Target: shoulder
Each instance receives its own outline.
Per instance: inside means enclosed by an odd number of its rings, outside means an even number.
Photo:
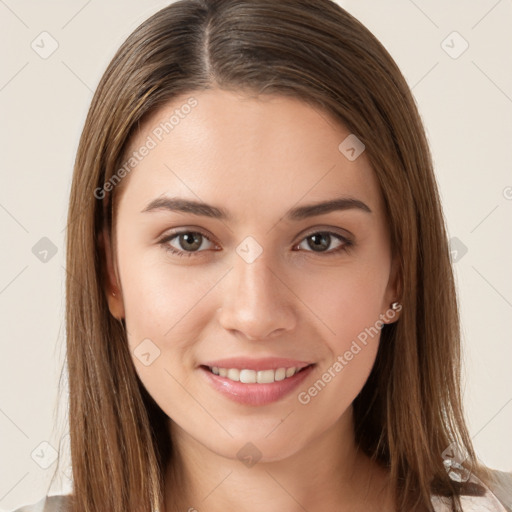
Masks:
[[[69,509],[70,495],[55,495],[42,498],[41,500],[35,503],[25,505],[12,511],[13,512],[67,512]]]
[[[493,481],[489,483],[489,487],[484,485],[485,492],[480,495],[465,495],[461,496],[461,502],[464,512],[512,512],[512,473],[499,471],[495,470],[491,470]],[[432,496],[431,499],[435,512],[451,512],[450,499],[438,496]]]

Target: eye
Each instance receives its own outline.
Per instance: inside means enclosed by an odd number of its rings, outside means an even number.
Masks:
[[[181,231],[168,236],[159,242],[166,250],[178,256],[192,256],[196,252],[204,252],[198,249],[204,249],[204,242],[206,241],[212,244],[211,240],[205,235],[199,232],[193,231]],[[176,244],[172,246],[171,241]]]
[[[305,241],[307,246],[313,249],[312,251],[305,250],[307,252],[323,253],[327,256],[339,253],[343,251],[348,252],[353,245],[353,242],[341,235],[330,231],[320,231],[309,234],[296,247],[300,247]],[[338,245],[333,249],[328,250],[331,245],[333,238],[338,240]]]

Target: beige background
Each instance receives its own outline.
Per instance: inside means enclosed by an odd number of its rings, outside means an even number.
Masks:
[[[74,156],[92,93],[115,50],[138,24],[169,2],[153,0],[143,2],[86,0],[30,2],[26,0],[0,0],[0,31],[2,55],[0,70],[1,145],[0,219],[3,249],[0,253],[0,310],[2,317],[2,348],[0,357],[0,510],[5,511],[43,497],[55,466],[54,455],[59,448],[66,461],[65,386],[60,414],[56,410],[58,381],[64,356],[64,234],[67,204]],[[459,286],[466,359],[465,404],[471,432],[479,457],[491,467],[512,471],[512,348],[510,331],[512,315],[512,183],[511,160],[512,120],[512,70],[510,52],[512,45],[512,1],[409,1],[352,0],[339,2],[378,37],[394,57],[413,90],[429,136],[450,235],[454,238],[454,266]],[[43,262],[36,255],[49,241],[39,241],[47,236],[57,253]],[[65,473],[50,491],[69,491],[69,481]],[[50,49],[53,39],[59,47],[44,60],[39,53]],[[467,41],[469,48],[457,57]]]

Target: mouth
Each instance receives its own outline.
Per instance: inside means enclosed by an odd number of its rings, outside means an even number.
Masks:
[[[239,404],[254,406],[260,406],[267,405],[285,398],[309,376],[317,363],[312,363],[301,367],[286,366],[257,370],[246,368],[229,368],[216,366],[202,365],[199,368],[207,383],[222,395]]]

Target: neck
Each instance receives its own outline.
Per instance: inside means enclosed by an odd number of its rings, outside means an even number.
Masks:
[[[223,512],[227,510],[242,510],[249,512],[288,510],[327,511],[346,512],[356,510],[393,510],[393,503],[387,473],[358,449],[355,443],[352,420],[352,409],[350,409],[328,430],[321,433],[292,455],[283,459],[246,465],[236,458],[229,458],[212,451],[192,438],[174,423],[169,424],[175,452],[166,472],[165,511],[170,512],[188,510]]]

